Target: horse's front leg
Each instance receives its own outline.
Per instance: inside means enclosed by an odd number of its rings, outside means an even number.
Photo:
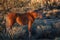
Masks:
[[[16,21],[19,25],[23,26],[23,24],[20,17],[18,17],[17,16]]]
[[[28,31],[31,32],[32,22],[33,21],[28,21]]]
[[[30,19],[28,22],[28,27],[29,35],[29,39],[31,36],[31,34],[32,22]]]

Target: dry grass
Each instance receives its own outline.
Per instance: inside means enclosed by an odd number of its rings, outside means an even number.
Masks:
[[[19,0],[19,1],[11,0],[9,1],[10,3],[7,2],[4,2],[4,7],[0,5],[0,10],[2,13],[0,13],[0,31],[1,31],[6,28],[3,28],[3,26],[2,25],[5,25],[4,22],[7,23],[5,22],[5,16],[7,15],[5,13],[7,13],[7,12],[5,12],[6,10],[4,10],[10,8],[10,7],[12,8],[10,11],[15,12],[15,13],[24,13],[27,12],[28,10],[35,10],[41,8],[41,4],[36,2],[36,3],[33,3],[33,2],[31,3],[31,1],[30,0]],[[23,35],[26,32],[26,30],[23,30],[23,28],[22,27],[18,27],[18,26],[15,27],[14,25],[13,28],[11,30],[9,30],[9,33],[10,35],[14,36],[14,35],[18,35],[19,34]],[[60,10],[57,9],[49,10],[47,11],[45,10],[43,11],[43,13],[54,13],[60,11]],[[40,30],[42,28],[43,31],[45,29],[45,26],[43,26],[41,25],[43,27],[37,26],[38,29]],[[43,21],[46,23],[46,20]],[[45,6],[44,4],[42,7]],[[6,8],[4,9],[4,7]],[[7,6],[6,3],[7,3]],[[1,0],[0,0],[1,1]],[[14,2],[15,2],[15,3]],[[1,10],[2,10],[2,11]],[[47,15],[48,16],[48,15]],[[58,25],[58,24],[57,24]],[[5,27],[5,26],[4,27]],[[37,31],[38,31],[38,30]]]

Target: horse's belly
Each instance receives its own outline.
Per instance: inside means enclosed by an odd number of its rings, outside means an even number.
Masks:
[[[29,24],[28,23],[28,18],[26,17],[22,17],[22,21],[23,25]]]
[[[21,21],[23,22],[23,26],[24,25],[28,24],[28,20]]]

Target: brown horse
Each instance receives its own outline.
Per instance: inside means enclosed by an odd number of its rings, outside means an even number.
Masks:
[[[40,12],[40,14],[36,12],[32,11],[33,12],[28,12],[24,14],[12,13],[8,13],[6,16],[6,27],[8,32],[8,29],[11,29],[13,24],[16,22],[20,25],[26,25],[27,23],[28,27],[28,31],[31,32],[31,28],[32,24],[37,17],[38,17],[42,18],[42,14]]]

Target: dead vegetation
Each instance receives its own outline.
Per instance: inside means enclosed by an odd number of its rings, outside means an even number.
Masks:
[[[0,31],[4,30],[5,28],[5,26],[4,27],[4,29],[2,25],[4,25],[6,25],[3,23],[7,23],[5,21],[5,17],[8,11],[9,12],[12,11],[10,12],[20,13],[24,13],[28,11],[29,10],[36,10],[41,9],[43,14],[46,13],[46,16],[50,16],[50,12],[51,13],[55,14],[56,12],[60,12],[60,9],[54,8],[53,7],[51,11],[50,6],[55,7],[56,7],[60,6],[60,0],[54,0],[56,1],[52,0],[43,0],[45,1],[41,0],[40,1],[36,0],[38,1],[34,0],[0,0]],[[10,35],[12,35],[12,36],[16,34],[19,34],[19,32],[23,35],[26,31],[27,30],[23,30],[20,25],[19,27],[17,26],[16,28],[15,25],[12,29],[12,30],[9,31]],[[45,27],[45,26],[42,27],[44,31]],[[59,24],[55,25],[58,26],[58,25]],[[38,28],[39,28],[39,26],[37,26]],[[8,8],[9,10],[7,10]],[[40,30],[42,28],[39,29]],[[9,8],[10,8],[11,9],[9,9]],[[38,31],[38,30],[37,29],[37,31]]]

